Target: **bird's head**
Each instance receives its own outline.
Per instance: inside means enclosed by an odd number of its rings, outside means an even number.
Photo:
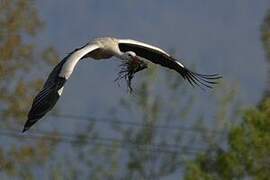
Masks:
[[[135,52],[131,51],[128,51],[122,54],[122,59],[126,61],[126,64],[129,64],[129,68],[135,72],[136,70],[136,72],[141,70],[147,68],[147,64],[140,59],[141,58],[137,56]]]
[[[147,64],[138,57],[135,52],[131,51],[129,51],[125,52],[122,56],[122,58],[127,62],[123,63],[126,65],[127,69],[129,69],[129,72],[131,72],[135,73],[146,68],[147,68]]]
[[[129,51],[126,52],[122,54],[122,59],[124,60],[131,61],[129,60],[134,60],[138,59],[135,52]]]

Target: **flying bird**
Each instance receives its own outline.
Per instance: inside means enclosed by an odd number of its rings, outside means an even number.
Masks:
[[[130,82],[134,74],[142,70],[147,68],[146,60],[173,70],[177,72],[192,85],[204,86],[210,89],[214,83],[215,85],[217,79],[222,78],[217,74],[208,75],[196,73],[191,71],[180,62],[165,51],[157,47],[141,42],[129,39],[119,39],[111,37],[104,37],[102,38],[98,38],[75,50],[70,53],[61,61],[57,64],[49,75],[42,89],[33,100],[32,106],[28,114],[28,119],[24,126],[23,133],[27,130],[53,108],[61,95],[64,87],[64,85],[71,75],[76,65],[81,59],[88,58],[92,58],[98,60],[111,58],[113,55],[122,61],[121,68],[118,79],[125,78],[128,82],[130,89]]]

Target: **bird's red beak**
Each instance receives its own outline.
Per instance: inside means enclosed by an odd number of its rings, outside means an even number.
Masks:
[[[135,56],[134,58],[133,56],[133,61],[136,63],[140,63],[141,60],[137,57],[139,56]]]
[[[141,59],[137,56],[135,56],[134,58],[133,56],[133,60],[132,63],[134,68],[134,72],[137,72],[142,70],[148,67],[147,66],[147,65],[144,61],[140,60]]]

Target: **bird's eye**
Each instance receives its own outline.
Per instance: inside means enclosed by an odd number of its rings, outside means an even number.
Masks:
[[[132,55],[130,54],[127,55],[130,57],[132,57]]]

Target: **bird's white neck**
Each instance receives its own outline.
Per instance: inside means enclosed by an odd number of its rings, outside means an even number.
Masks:
[[[115,55],[116,57],[122,60],[127,60],[126,54],[120,51],[116,54]]]

